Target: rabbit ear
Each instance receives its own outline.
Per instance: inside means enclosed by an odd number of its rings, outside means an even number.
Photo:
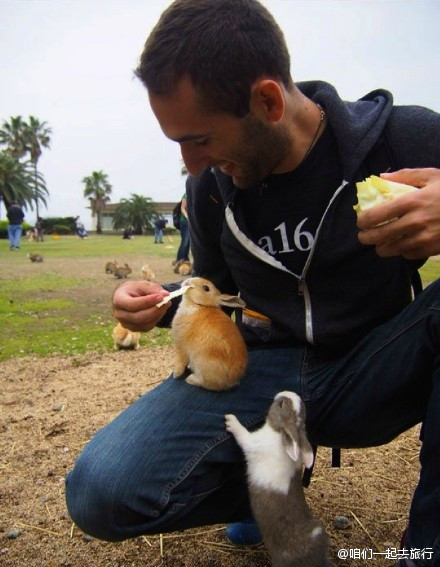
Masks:
[[[279,405],[281,412],[281,421],[280,426],[282,437],[282,441],[288,455],[295,462],[301,460],[306,468],[311,468],[314,461],[314,455],[313,450],[308,440],[305,429],[304,419],[305,411],[303,403],[298,397],[296,398],[299,402],[299,407],[296,407],[293,400],[289,397],[285,397],[281,395],[276,401]]]
[[[291,433],[285,430],[281,430],[281,435],[282,443],[289,457],[296,463],[297,463],[300,457],[300,450],[298,442],[294,438]]]
[[[220,304],[226,307],[234,307],[243,308],[245,307],[245,303],[242,299],[237,296],[234,296],[226,294],[221,294],[220,297]]]
[[[314,458],[313,450],[304,433],[300,434],[301,440],[298,442],[288,431],[284,430],[281,433],[282,442],[289,457],[296,463],[301,459],[301,460],[305,467],[309,469],[313,466]]]
[[[302,459],[305,467],[309,469],[313,466],[314,458],[314,453],[312,447],[309,442],[306,436],[304,431],[300,432],[301,442],[301,449]]]

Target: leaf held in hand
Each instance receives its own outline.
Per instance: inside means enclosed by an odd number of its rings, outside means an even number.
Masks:
[[[188,289],[188,287],[184,286],[174,291],[170,292],[170,294],[163,299],[163,300],[156,304],[156,307],[159,308],[170,301],[174,298],[184,294]]]
[[[378,205],[385,203],[395,198],[418,189],[412,186],[383,179],[377,176],[370,176],[363,181],[356,183],[358,203],[353,207],[357,214]]]

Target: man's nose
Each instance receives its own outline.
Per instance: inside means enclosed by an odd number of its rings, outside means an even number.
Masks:
[[[190,175],[196,176],[201,173],[202,170],[209,165],[209,158],[203,150],[202,148],[192,147],[185,147],[181,146],[181,153],[183,161]]]

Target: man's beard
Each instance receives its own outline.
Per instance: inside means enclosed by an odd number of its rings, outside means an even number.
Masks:
[[[241,172],[240,177],[233,177],[233,182],[236,187],[240,189],[248,189],[257,186],[284,160],[291,150],[291,142],[286,128],[280,126],[276,129],[266,125],[250,113],[243,120],[243,126],[238,146],[237,157],[234,161],[240,166]]]

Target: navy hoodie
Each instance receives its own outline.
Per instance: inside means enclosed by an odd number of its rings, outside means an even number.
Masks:
[[[363,336],[402,310],[411,300],[411,273],[415,265],[400,257],[380,258],[373,247],[359,244],[353,205],[357,202],[355,182],[371,174],[379,174],[383,169],[371,157],[385,137],[392,168],[440,167],[440,115],[425,108],[413,106],[393,106],[392,95],[385,90],[376,90],[355,102],[342,101],[333,87],[325,82],[307,82],[296,84],[304,94],[324,107],[330,125],[336,139],[342,174],[320,222],[313,245],[300,278],[289,271],[255,243],[245,231],[239,202],[234,199],[237,191],[230,178],[218,170],[207,168],[196,178],[188,178],[187,195],[192,251],[194,259],[194,274],[209,278],[222,292],[240,294],[249,309],[261,315],[255,317],[238,314],[237,321],[249,347],[310,344],[325,356],[336,356],[354,346]],[[162,323],[169,323],[171,312]]]

